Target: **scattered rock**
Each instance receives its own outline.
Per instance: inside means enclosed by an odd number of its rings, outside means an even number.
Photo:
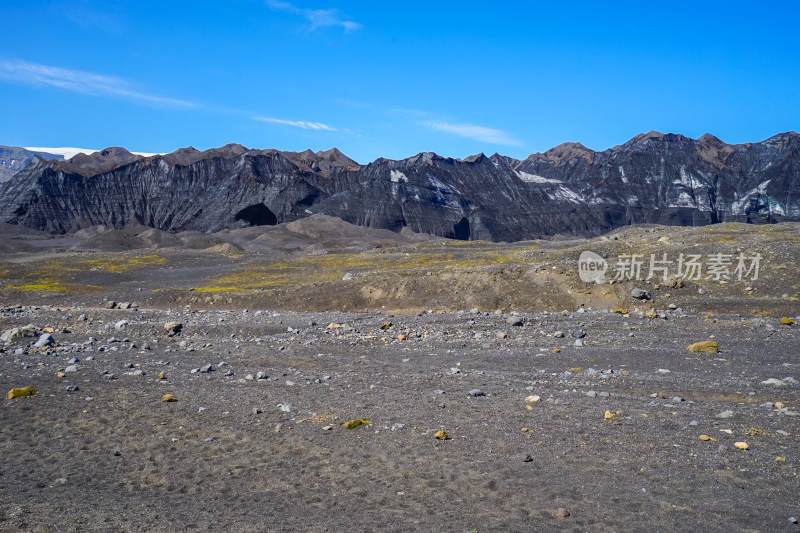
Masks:
[[[177,401],[177,397],[175,395],[171,394],[165,394],[164,396],[163,394],[161,401],[164,402],[175,402]]]
[[[449,437],[447,432],[443,430],[438,430],[434,435],[435,438],[441,440],[448,440]]]
[[[741,441],[739,442],[735,442],[734,447],[741,450],[748,450],[749,448],[748,444],[745,442]]]
[[[481,389],[475,388],[477,389],[473,389],[468,392],[468,395],[472,397],[480,397],[485,396],[485,394]]]
[[[33,347],[40,349],[46,347],[51,346],[55,344],[55,340],[50,333],[43,333]]]
[[[0,337],[0,341],[5,342],[13,342],[23,338],[35,337],[39,334],[36,328],[33,324],[28,324],[28,325],[4,331]]]
[[[170,337],[180,333],[182,329],[183,325],[181,322],[173,321],[169,321],[164,324],[163,328],[166,333]]]
[[[631,295],[634,299],[643,300],[651,300],[651,294],[647,291],[639,288],[635,288],[631,290]]]
[[[570,516],[570,512],[565,508],[559,508],[556,512],[555,514],[556,518],[562,519],[566,518]]]
[[[722,419],[726,419],[731,418],[735,415],[734,411],[730,410],[726,410],[716,415],[716,418]]]
[[[783,317],[778,321],[782,324],[791,326],[794,323],[792,319],[787,317]]]

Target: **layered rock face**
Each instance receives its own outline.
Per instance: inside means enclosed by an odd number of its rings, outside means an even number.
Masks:
[[[488,158],[482,154],[461,160],[424,153],[399,161],[379,159],[363,167],[335,149],[324,152],[282,152],[275,150],[249,150],[237,144],[201,152],[190,148],[145,159],[118,147],[64,161],[35,159],[0,188],[0,221],[63,234],[94,224],[118,228],[137,223],[163,230],[194,230],[212,232],[227,228],[288,222],[316,213],[336,216],[354,224],[397,231],[404,229],[458,239],[512,241],[558,234],[591,235],[632,223],[692,225],[731,221],[760,223],[800,219],[800,136],[790,131],[760,142],[729,146],[709,134],[695,140],[681,135],[651,133],[639,135],[622,145],[598,153],[575,143],[567,143],[521,161],[496,154]]]

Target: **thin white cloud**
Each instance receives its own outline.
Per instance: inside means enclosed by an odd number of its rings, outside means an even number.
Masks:
[[[440,121],[426,121],[421,124],[433,130],[449,133],[460,137],[467,138],[482,142],[510,146],[520,146],[523,144],[519,140],[515,139],[509,134],[501,130],[470,124],[457,124]]]
[[[305,121],[297,121],[266,117],[253,117],[254,119],[262,122],[279,124],[291,126],[304,129],[331,131],[339,131],[338,129],[322,123]]]
[[[149,105],[190,108],[197,107],[196,104],[183,100],[152,95],[135,90],[129,81],[121,78],[82,71],[38,64],[20,60],[0,60],[0,80],[17,84],[55,87],[74,92],[93,95],[103,95],[123,98],[132,100]]]
[[[309,9],[299,8],[289,3],[278,0],[267,0],[266,3],[272,10],[286,12],[302,16],[307,20],[310,25],[310,32],[320,28],[331,27],[342,27],[347,33],[362,28],[362,25],[346,18],[342,16],[337,8],[327,9]]]

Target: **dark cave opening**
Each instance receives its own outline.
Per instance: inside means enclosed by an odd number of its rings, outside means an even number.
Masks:
[[[453,227],[452,238],[458,240],[465,240],[465,241],[470,239],[470,225],[468,220],[466,217],[462,217]]]
[[[247,223],[251,226],[277,225],[277,217],[263,202],[246,207],[238,212],[235,216],[235,220],[241,220]]]

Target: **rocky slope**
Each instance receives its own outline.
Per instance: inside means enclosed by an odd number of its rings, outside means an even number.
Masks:
[[[800,135],[790,131],[758,143],[728,145],[708,134],[696,140],[679,135],[652,132],[638,135],[623,145],[597,153],[577,143],[567,143],[521,161],[496,154],[488,158],[481,154],[461,160],[425,153],[399,161],[379,159],[363,167],[334,148],[325,152],[283,152],[275,150],[251,150],[236,144],[201,152],[189,147],[169,154],[143,158],[118,147],[64,161],[35,160],[0,189],[0,221],[62,234],[95,224],[118,228],[136,223],[164,230],[194,230],[209,232],[251,225],[268,225],[295,220],[317,213],[332,215],[358,225],[399,231],[403,228],[456,239],[511,241],[557,234],[591,235],[634,223],[693,225],[732,221],[763,223],[800,219]]]

